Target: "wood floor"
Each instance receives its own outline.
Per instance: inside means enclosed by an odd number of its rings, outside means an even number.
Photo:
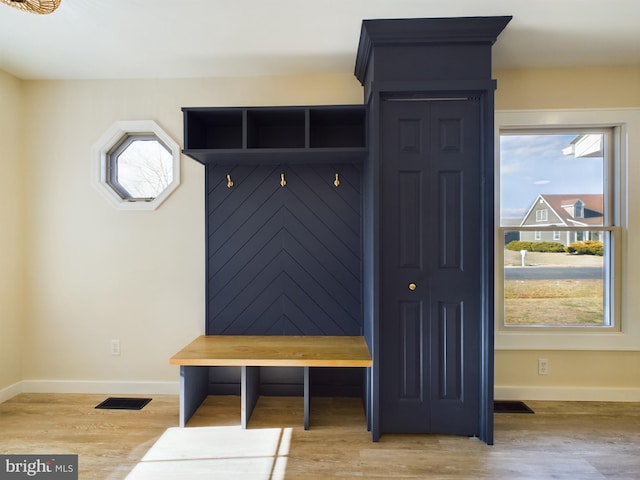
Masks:
[[[446,479],[574,479],[640,479],[640,403],[548,402],[527,401],[536,414],[495,414],[495,446],[488,446],[477,440],[464,437],[435,435],[383,435],[380,442],[373,443],[367,430],[361,405],[357,400],[315,398],[312,406],[311,429],[305,432],[302,427],[302,398],[261,397],[249,425],[250,430],[286,428],[290,436],[284,471],[285,479],[375,478]],[[107,396],[97,395],[22,394],[0,404],[0,454],[79,454],[79,479],[124,479],[167,428],[178,425],[178,396],[152,396],[152,401],[141,411],[97,410],[93,408]],[[240,425],[240,403],[238,397],[209,397],[190,422],[187,428],[215,425],[220,426]],[[225,478],[212,471],[210,478]],[[243,448],[248,451],[253,447],[248,443]]]

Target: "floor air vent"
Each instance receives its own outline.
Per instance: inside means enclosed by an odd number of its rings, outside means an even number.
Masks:
[[[531,414],[536,413],[522,401],[497,401],[497,399],[494,403],[494,413],[526,413]]]
[[[107,409],[130,410],[140,410],[149,403],[153,399],[149,398],[129,398],[113,397],[109,397],[101,403],[94,408],[99,409]]]

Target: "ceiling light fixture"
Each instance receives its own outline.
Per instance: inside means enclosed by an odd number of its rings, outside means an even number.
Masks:
[[[2,2],[21,10],[38,14],[49,14],[56,10],[60,4],[62,0],[0,0]]]

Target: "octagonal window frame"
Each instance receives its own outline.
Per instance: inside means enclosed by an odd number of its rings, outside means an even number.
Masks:
[[[113,207],[123,210],[155,210],[167,199],[180,184],[180,166],[181,153],[179,145],[153,120],[137,120],[135,121],[117,121],[106,131],[94,145],[92,149],[92,184]],[[173,172],[172,179],[158,195],[152,198],[137,198],[127,194],[126,189],[114,185],[114,172],[113,165],[115,158],[123,152],[123,145],[129,145],[137,139],[156,140],[170,153]]]

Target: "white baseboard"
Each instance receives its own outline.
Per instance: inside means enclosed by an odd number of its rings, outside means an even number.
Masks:
[[[115,394],[138,394],[143,395],[154,394],[158,395],[165,394],[175,395],[179,394],[179,382],[126,382],[47,380],[26,380],[9,386],[0,390],[0,404],[20,393],[76,393]],[[501,400],[595,401],[640,402],[640,388],[552,387],[500,386],[496,386],[494,390],[495,398]]]
[[[537,387],[515,386],[496,386],[494,390],[494,398],[500,400],[515,400],[582,401],[640,402],[640,388],[613,388],[591,387]]]
[[[154,394],[159,395],[164,394],[179,395],[179,381],[165,382],[141,381],[79,381],[57,380],[25,380],[20,383],[20,393],[78,393],[101,394],[139,394],[143,395]]]
[[[0,390],[0,403],[4,402],[8,400],[22,392],[22,381],[14,384]]]

